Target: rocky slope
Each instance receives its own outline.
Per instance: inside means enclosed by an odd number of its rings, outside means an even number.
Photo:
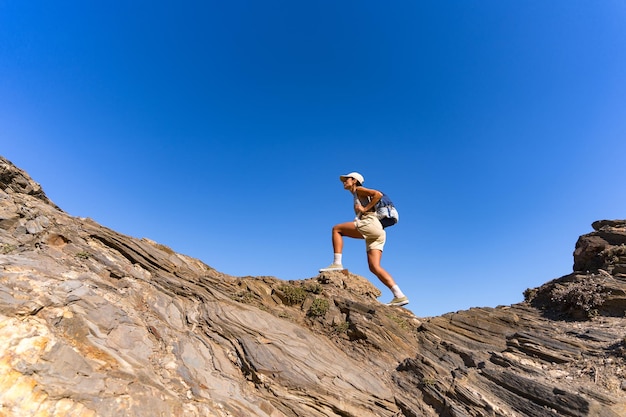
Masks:
[[[389,416],[626,416],[626,221],[594,223],[595,231],[579,239],[575,253],[575,272],[526,292],[526,302],[497,308],[475,308],[432,318],[417,318],[404,308],[383,306],[375,300],[380,292],[364,278],[348,273],[327,273],[306,280],[285,282],[272,277],[231,277],[152,240],[127,237],[87,219],[71,217],[48,200],[38,183],[0,156],[0,416],[304,416],[380,417]]]

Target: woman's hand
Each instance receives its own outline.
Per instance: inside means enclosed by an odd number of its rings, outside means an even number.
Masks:
[[[355,212],[360,215],[373,210],[378,201],[381,199],[383,194],[377,190],[369,189],[362,187],[358,187],[355,192],[361,197],[366,198],[369,202],[365,207],[357,201],[355,201]]]

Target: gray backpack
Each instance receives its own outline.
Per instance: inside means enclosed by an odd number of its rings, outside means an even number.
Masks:
[[[383,193],[383,195],[380,200],[376,203],[375,208],[375,212],[381,223],[384,228],[395,225],[399,219],[399,215],[393,203],[387,195]]]

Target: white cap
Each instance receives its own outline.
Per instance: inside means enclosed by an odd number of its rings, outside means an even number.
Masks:
[[[364,177],[360,174],[357,172],[351,172],[351,173],[344,175],[342,175],[339,177],[341,182],[345,181],[346,178],[352,178],[356,180],[361,184],[365,183],[364,182]]]

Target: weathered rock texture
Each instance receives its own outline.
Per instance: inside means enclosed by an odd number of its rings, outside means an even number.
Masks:
[[[477,308],[420,320],[404,308],[384,306],[376,301],[379,292],[367,279],[347,273],[324,274],[307,280],[285,282],[272,277],[234,278],[148,239],[138,239],[119,234],[88,219],[71,217],[50,202],[39,185],[5,159],[0,157],[0,416],[304,416],[380,417],[389,416],[626,416],[626,308],[623,244],[625,240],[624,222],[605,222],[577,243],[575,261],[577,272],[527,292],[527,302],[498,308]],[[595,298],[590,302],[577,288],[592,279]]]

